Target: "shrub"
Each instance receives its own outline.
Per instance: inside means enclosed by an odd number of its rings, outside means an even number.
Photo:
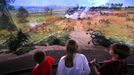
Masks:
[[[21,47],[18,51],[14,52],[14,54],[19,55],[21,55],[30,51],[31,50],[35,49],[34,48],[33,44],[31,43],[32,44],[26,45]]]
[[[50,45],[60,45],[60,41],[61,42],[59,38],[53,35],[49,37],[48,37],[47,41],[49,44]]]
[[[6,39],[7,38],[11,35],[9,31],[5,30],[0,30],[0,39]]]
[[[61,45],[64,46],[65,45],[67,40],[70,39],[69,36],[69,34],[68,33],[65,33],[61,34]]]
[[[126,42],[126,41],[123,37],[117,36],[109,36],[110,38],[109,37],[110,41],[112,41],[114,43],[118,43],[125,44]]]
[[[17,32],[16,36],[12,36],[7,40],[7,44],[8,48],[10,51],[10,52],[14,52],[15,51],[26,43],[27,43],[29,39],[27,34],[22,32],[21,30]]]
[[[69,34],[67,33],[58,33],[60,34],[56,34],[51,36],[46,39],[49,45],[60,45],[64,46],[66,42],[69,38]]]

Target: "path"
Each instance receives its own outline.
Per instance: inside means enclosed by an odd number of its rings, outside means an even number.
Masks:
[[[88,49],[89,48],[88,41],[90,40],[90,36],[88,35],[83,31],[79,32],[81,31],[75,31],[70,34],[70,38],[77,41],[77,42],[80,47],[80,48],[84,49]]]
[[[77,21],[75,26],[74,27],[74,31],[70,34],[70,38],[74,40],[76,40],[76,41],[80,47],[80,49],[104,49],[104,47],[98,46],[94,46],[92,43],[88,44],[89,41],[91,41],[91,38],[89,34],[86,34],[86,33],[83,27],[84,23],[83,25],[81,21]]]

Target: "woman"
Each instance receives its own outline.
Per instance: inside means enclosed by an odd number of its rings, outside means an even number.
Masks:
[[[90,71],[90,68],[89,67],[87,57],[86,59],[85,55],[78,53],[79,48],[77,44],[74,40],[68,40],[66,47],[66,55],[62,57],[61,58],[59,62],[57,71],[57,75],[89,75]]]

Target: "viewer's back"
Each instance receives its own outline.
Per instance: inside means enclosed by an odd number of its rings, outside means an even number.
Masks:
[[[90,70],[87,59],[86,59],[85,55],[77,53],[75,53],[74,56],[74,61],[73,59],[74,66],[70,68],[66,67],[65,64],[65,57],[67,56],[64,56],[60,59],[58,67],[57,75],[88,75],[90,71]]]

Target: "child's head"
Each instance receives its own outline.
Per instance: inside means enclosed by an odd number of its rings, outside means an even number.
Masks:
[[[33,56],[33,60],[34,59],[36,63],[42,63],[45,57],[45,53],[42,51],[36,51]]]
[[[70,39],[70,41],[69,39],[66,45],[66,52],[72,53],[76,53],[77,52],[79,48],[78,45],[75,40]]]
[[[130,49],[127,45],[123,44],[119,44],[115,43],[117,44],[112,44],[110,47],[109,54],[110,52],[110,55],[114,56],[114,55],[118,56],[119,59],[124,59],[130,55]]]

